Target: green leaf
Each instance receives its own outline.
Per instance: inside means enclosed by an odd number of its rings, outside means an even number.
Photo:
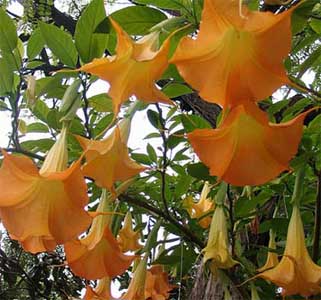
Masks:
[[[176,198],[177,199],[181,197],[182,195],[186,194],[188,190],[190,185],[192,182],[193,178],[189,176],[180,176],[175,189],[174,194]]]
[[[184,95],[193,93],[193,90],[184,84],[174,83],[170,83],[172,84],[167,84],[162,90],[162,92],[166,94],[169,98],[173,98],[178,97]]]
[[[61,124],[60,120],[63,116],[63,113],[62,113],[55,109],[51,109],[48,114],[47,117],[47,124],[48,124],[50,128],[52,128],[56,130],[61,129],[62,125],[62,122]]]
[[[93,0],[87,7],[82,14],[76,25],[75,34],[75,43],[80,56],[82,61],[86,63],[90,62],[93,58],[98,58],[102,56],[106,47],[107,41],[108,36],[103,33],[95,33],[96,29],[101,22],[103,22],[106,17],[103,0]]]
[[[143,35],[147,34],[149,29],[163,20],[167,19],[166,15],[160,11],[156,9],[148,7],[140,6],[130,6],[119,10],[111,14],[111,16],[115,21],[119,23],[124,30],[129,34],[134,35]]]
[[[108,93],[103,93],[94,96],[88,99],[89,105],[91,107],[97,111],[100,112],[112,112],[113,109],[112,100],[107,94]]]
[[[147,112],[147,116],[150,122],[155,128],[159,129],[161,128],[161,124],[159,119],[159,115],[158,113],[154,111],[149,109]]]
[[[184,142],[186,141],[183,135],[183,131],[182,130],[178,130],[180,131],[177,131],[171,135],[169,136],[168,141],[168,145],[169,149],[172,149],[176,147],[179,143]],[[184,151],[187,149],[183,149]]]
[[[162,136],[158,133],[156,132],[152,132],[154,133],[151,133],[144,137],[144,141],[146,139],[156,138],[160,138]]]
[[[293,118],[294,114],[301,112],[304,109],[311,104],[311,100],[307,98],[302,98],[293,105],[287,109],[284,113],[284,117],[281,122],[285,122],[290,120]]]
[[[39,28],[37,28],[37,29],[33,31],[28,42],[27,47],[27,55],[29,60],[31,60],[35,58],[41,51],[42,49],[45,45],[45,41]]]
[[[152,162],[149,156],[145,154],[137,153],[132,153],[131,155],[132,159],[133,159],[139,163],[147,165],[151,165],[152,163]]]
[[[317,34],[321,35],[321,20],[319,19],[312,19],[310,22],[310,26]]]
[[[137,0],[134,2],[141,4],[149,5],[153,5],[153,6],[165,9],[175,10],[179,10],[185,7],[184,6],[181,2],[183,1],[177,0]]]
[[[37,152],[46,152],[53,146],[54,142],[55,141],[50,139],[44,138],[46,139],[41,139],[26,141],[22,142],[21,145],[23,149],[36,153]]]
[[[309,69],[314,66],[314,64],[318,63],[321,57],[321,45],[320,45],[305,61],[301,64],[300,69],[298,76],[298,78],[302,77],[305,72]]]
[[[7,111],[9,109],[7,105],[4,101],[0,101],[0,111]],[[1,93],[1,89],[0,91]]]
[[[183,153],[188,149],[184,148],[182,150],[178,151],[175,155],[173,159],[173,161],[177,161],[188,160],[191,158],[187,156]]]
[[[34,123],[32,123],[28,125],[27,126],[27,132],[33,132],[46,133],[50,130],[48,128],[45,124],[38,122]]]
[[[95,137],[101,133],[106,129],[109,124],[113,121],[114,115],[111,113],[104,117],[94,126],[93,131],[93,136]]]
[[[149,144],[148,143],[146,149],[150,159],[154,162],[157,162],[157,156],[156,152],[153,147]]]
[[[197,163],[193,164],[189,164],[187,167],[187,170],[188,174],[195,178],[205,180],[206,180],[212,177],[210,176],[209,172],[209,168],[207,167],[202,163]]]
[[[249,215],[254,212],[257,207],[261,206],[268,201],[272,196],[274,191],[268,190],[264,191],[261,191],[257,196],[250,198],[241,196],[235,204],[235,214],[237,218],[245,217]]]
[[[0,50],[4,51],[5,52],[12,52],[17,46],[18,39],[16,29],[16,27],[13,21],[5,12],[1,7],[0,9]]]
[[[14,71],[12,67],[12,66],[8,60],[4,58],[0,58],[0,95],[5,95],[10,92],[13,91],[14,87],[13,88],[14,80]]]
[[[37,100],[35,106],[34,106],[32,111],[35,116],[42,121],[46,123],[47,123],[47,116],[50,110],[48,106],[42,101],[41,100]]]
[[[278,233],[284,234],[284,236],[287,232],[288,224],[289,220],[286,218],[272,218],[274,219],[267,220],[260,224],[259,229],[259,233],[262,233],[267,232],[271,229],[275,230]]]
[[[70,34],[53,25],[41,22],[39,25],[41,32],[43,38],[47,45],[54,54],[56,56],[67,66],[75,67],[77,62],[77,51],[75,46],[73,43],[72,38]]]
[[[201,129],[212,128],[211,124],[203,118],[199,116],[195,115],[190,115],[182,114],[181,116],[181,120],[183,125],[186,132],[191,132],[195,130],[196,129]]]
[[[33,60],[35,61],[28,62],[26,67],[29,69],[34,69],[44,64],[42,61],[38,60]]]

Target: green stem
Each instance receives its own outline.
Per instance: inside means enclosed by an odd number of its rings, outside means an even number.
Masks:
[[[218,191],[215,198],[215,203],[218,205],[222,205],[224,203],[226,196],[228,185],[227,183],[223,182],[222,182]]]
[[[303,195],[303,193],[305,170],[306,169],[302,168],[298,170],[296,177],[295,183],[294,190],[291,201],[294,206],[300,206],[300,202]]]

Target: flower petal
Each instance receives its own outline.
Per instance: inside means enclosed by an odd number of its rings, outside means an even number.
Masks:
[[[274,268],[263,272],[257,275],[257,276],[273,282],[275,284],[283,288],[282,294],[285,296],[299,294],[305,297],[321,293],[321,266],[316,265],[312,260],[305,246],[304,231],[299,209],[297,206],[294,205],[288,229],[286,248],[283,256],[279,264]]]
[[[211,175],[220,177],[225,181],[236,186],[255,185],[263,184],[274,178],[281,172],[288,169],[289,162],[296,152],[300,141],[303,129],[303,121],[305,117],[310,110],[301,114],[292,120],[288,122],[280,124],[273,124],[269,123],[266,115],[254,103],[250,103],[240,105],[231,110],[219,128],[215,129],[206,129],[196,130],[188,135],[188,137],[195,151],[199,157],[210,169]]]
[[[246,6],[242,7],[244,18],[239,15],[238,1],[226,0],[205,0],[200,30],[196,39],[187,37],[183,38],[170,62],[175,63],[181,75],[189,84],[200,92],[200,96],[210,102],[215,102],[226,108],[235,106],[251,99],[251,101],[257,101],[263,99],[271,94],[279,87],[289,82],[286,76],[283,61],[291,50],[291,14],[294,8],[277,15],[267,12],[256,12],[248,10]]]
[[[81,137],[77,136],[77,138],[84,150],[87,162],[83,167],[83,171],[85,175],[95,180],[96,184],[99,186],[112,190],[115,181],[123,181],[128,179],[131,177],[136,175],[146,169],[146,168],[138,164],[129,157],[127,145],[122,141],[119,128],[116,127],[114,132],[106,139],[102,141],[91,141]]]
[[[129,256],[125,255],[121,252],[116,240],[107,226],[100,240],[92,239],[90,235],[81,240],[75,240],[67,242],[64,246],[68,264],[76,275],[92,280],[101,278],[108,276],[112,278],[123,273],[130,265],[135,258],[135,256]]]
[[[9,195],[11,194],[16,195],[16,201],[12,201],[10,205],[1,205],[6,202],[5,195],[1,195],[0,204],[0,216],[5,226],[8,230],[11,236],[21,242],[24,249],[33,253],[53,250],[57,244],[62,243],[74,238],[88,227],[91,222],[91,218],[84,208],[88,201],[87,191],[87,187],[80,169],[80,161],[76,163],[64,172],[53,173],[45,177],[42,177],[35,173],[36,167],[32,165],[28,159],[24,158],[15,158],[11,155],[6,155],[4,161],[5,161],[0,173],[9,175],[15,181],[8,182],[6,189]],[[0,184],[6,184],[2,177],[0,175]],[[22,169],[25,165],[27,169]]]
[[[148,39],[136,43],[128,36],[116,22],[110,19],[112,24],[116,31],[118,41],[116,51],[116,55],[108,58],[95,59],[90,63],[83,66],[77,70],[87,72],[95,75],[104,80],[108,81],[110,85],[110,89],[108,93],[113,100],[114,113],[117,114],[122,103],[126,101],[130,96],[134,95],[140,100],[150,103],[160,102],[172,104],[171,100],[157,88],[154,81],[158,80],[169,65],[168,59],[170,35],[164,42],[162,46],[159,50],[154,50],[153,47],[155,36],[150,34]]]

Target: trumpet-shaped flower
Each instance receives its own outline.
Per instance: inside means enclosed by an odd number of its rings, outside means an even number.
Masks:
[[[140,232],[138,231],[134,231],[132,227],[132,217],[130,212],[128,212],[125,217],[123,228],[119,231],[118,244],[119,242],[120,247],[123,252],[132,251],[136,251],[143,247],[140,245],[138,241],[140,237]]]
[[[282,62],[287,56],[291,48],[291,17],[292,9],[277,15],[267,12],[250,11],[244,4],[240,13],[238,0],[205,0],[199,32],[196,38],[185,37],[181,41],[171,61],[176,64],[181,75],[190,85],[199,91],[202,98],[210,102],[215,102],[226,108],[235,106],[249,100],[257,101],[265,98],[273,93],[277,88],[289,82]]]
[[[169,298],[169,293],[174,287],[175,286],[169,284],[168,278],[168,274],[164,271],[162,266],[158,265],[154,265],[148,270],[147,271],[146,279],[145,292],[145,299],[156,300],[165,300]]]
[[[227,269],[233,267],[237,262],[232,257],[229,252],[229,247],[227,227],[226,217],[225,216],[223,207],[219,204],[215,209],[210,228],[208,240],[207,245],[203,250],[204,255],[203,260],[205,264],[209,259],[211,264],[210,266],[212,271],[215,276],[218,268]]]
[[[203,217],[206,215],[211,211],[214,209],[214,201],[213,201],[207,197],[207,196],[210,191],[210,187],[207,181],[205,183],[202,190],[200,200],[196,203],[194,202],[192,197],[187,197],[184,201],[183,205],[187,210],[189,214],[192,219],[200,219],[199,222],[200,226],[207,229],[211,222],[211,217],[209,216]]]
[[[305,244],[304,231],[299,208],[295,205],[293,209],[288,229],[286,246],[284,254],[279,264],[274,269],[267,270],[262,273],[258,274],[258,276],[270,281],[281,287],[283,296],[299,294],[305,297],[312,295],[321,293],[321,267],[315,264],[310,257]]]
[[[106,58],[94,59],[92,62],[81,67],[78,71],[84,71],[95,75],[104,80],[109,82],[110,86],[109,94],[113,101],[114,112],[117,114],[122,103],[126,101],[130,96],[134,95],[140,100],[150,103],[161,102],[171,104],[171,100],[156,87],[155,81],[159,79],[169,64],[167,56],[169,51],[170,41],[170,37],[164,41],[159,50],[157,49],[158,43],[158,33],[154,32],[135,42],[122,29],[115,21],[110,18],[111,23],[116,31],[117,39],[116,55]]]
[[[122,253],[116,240],[109,228],[110,219],[108,215],[98,215],[94,220],[88,234],[85,238],[78,240],[73,240],[64,244],[68,264],[74,273],[79,276],[89,279],[99,279],[107,276],[112,278],[123,273],[130,265],[136,256],[127,256]],[[108,209],[108,203],[103,195],[100,203],[97,209],[97,213],[106,213]]]
[[[77,138],[81,146],[84,150],[86,159],[86,163],[83,167],[83,171],[85,175],[95,180],[95,183],[99,186],[113,191],[113,186],[116,181],[124,181],[146,169],[146,168],[133,161],[129,156],[127,145],[127,141],[129,133],[129,127],[130,121],[126,119],[120,123],[108,137],[103,140],[99,141],[90,140],[79,136]]]
[[[0,171],[0,187],[1,191],[0,200],[0,218],[13,239],[19,240],[25,250],[34,253],[53,250],[56,246],[76,237],[90,225],[92,218],[83,208],[88,202],[87,187],[80,169],[80,159],[67,169],[67,156],[66,139],[67,129],[63,128],[61,135],[49,152],[40,171],[29,158],[22,156],[14,156],[2,151],[4,158]]]
[[[266,263],[260,268],[257,270],[260,272],[270,269],[276,266],[279,262],[277,253],[269,251],[267,257]],[[276,233],[272,230],[270,230],[270,237],[268,247],[270,249],[276,249],[275,234]]]
[[[86,287],[86,291],[85,295],[83,299],[86,300],[112,300],[116,299],[112,296],[111,291],[111,281],[110,277],[105,277],[101,279],[98,282],[97,286],[93,289],[92,287],[88,286]]]
[[[189,134],[188,137],[195,151],[199,157],[210,169],[210,174],[221,178],[225,181],[236,186],[255,185],[263,184],[274,178],[281,172],[289,168],[289,162],[296,153],[302,135],[304,118],[309,111],[305,112],[288,122],[279,124],[269,123],[267,115],[257,107],[255,103],[250,102],[238,106],[231,110],[221,124],[217,129],[198,129]]]
[[[146,279],[147,259],[147,254],[138,264],[138,265],[131,280],[127,291],[121,298],[123,300],[145,300],[145,293]]]

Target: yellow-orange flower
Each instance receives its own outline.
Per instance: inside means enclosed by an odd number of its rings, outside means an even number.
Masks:
[[[279,262],[277,253],[269,251],[268,252],[266,262],[262,267],[258,269],[258,272],[262,272],[266,270],[270,269],[276,266]],[[270,237],[268,247],[270,249],[276,249],[275,234],[276,233],[272,230],[270,230]]]
[[[210,191],[210,187],[208,183],[209,182],[205,182],[201,194],[200,199],[196,204],[194,201],[192,197],[190,196],[185,199],[183,204],[192,219],[200,219],[199,222],[200,226],[207,229],[211,222],[211,217],[209,216],[203,217],[206,215],[212,210],[214,209],[214,202],[213,200],[208,198],[207,196]]]
[[[145,255],[145,257],[139,262],[137,267],[131,280],[127,291],[121,298],[123,300],[145,300],[145,291],[146,279],[147,259],[147,255]]]
[[[76,237],[90,225],[92,219],[84,209],[88,202],[87,187],[80,169],[80,159],[67,169],[67,156],[66,139],[67,129],[64,127],[59,138],[49,152],[40,171],[30,159],[24,156],[9,155],[3,150],[4,159],[0,171],[0,218],[13,239],[19,240],[25,250],[34,253],[53,250],[56,246]]]
[[[224,212],[223,206],[218,205],[215,209],[210,228],[208,240],[207,245],[202,251],[204,255],[203,259],[204,263],[210,260],[210,268],[215,276],[218,268],[223,269],[227,269],[233,267],[237,263],[230,254],[229,249],[229,243],[226,218]]]
[[[239,10],[239,0],[205,0],[199,32],[196,38],[185,37],[181,41],[171,61],[176,64],[181,75],[190,85],[199,91],[202,98],[210,102],[215,102],[226,108],[235,106],[249,100],[256,101],[263,99],[272,94],[277,88],[289,82],[282,62],[287,56],[291,48],[291,17],[292,9],[276,15],[270,12],[263,12],[251,11],[243,4],[242,15]]]
[[[73,240],[64,244],[68,264],[74,273],[79,276],[89,279],[99,279],[107,276],[112,278],[123,273],[130,265],[136,256],[127,256],[122,253],[116,240],[109,228],[110,219],[108,215],[99,215],[94,219],[88,235],[84,238],[79,240]],[[109,205],[105,198],[104,194],[97,209],[97,212],[107,212]]]
[[[126,101],[130,96],[134,95],[140,100],[150,103],[161,102],[171,104],[171,100],[156,87],[155,81],[159,79],[168,66],[168,55],[170,43],[170,37],[164,41],[164,42],[158,51],[158,33],[154,32],[135,42],[122,29],[111,17],[110,20],[117,34],[117,42],[116,55],[105,58],[95,59],[90,63],[83,66],[77,70],[87,72],[95,75],[104,80],[109,82],[110,86],[109,94],[113,101],[114,112],[117,114],[122,103]]]
[[[169,284],[167,272],[163,272],[163,267],[159,265],[154,265],[148,270],[147,271],[146,279],[145,292],[145,299],[152,300],[165,300],[169,298],[169,293],[174,287],[175,286]]]
[[[86,293],[83,299],[86,300],[112,300],[116,299],[112,296],[111,291],[111,281],[110,277],[105,277],[101,279],[98,282],[97,286],[93,289],[92,287],[88,286],[86,288]]]
[[[127,145],[127,141],[129,133],[130,120],[124,119],[114,130],[108,137],[100,141],[91,140],[78,136],[77,138],[84,151],[86,159],[86,163],[83,167],[83,171],[85,175],[95,180],[95,183],[99,186],[113,191],[113,186],[116,181],[124,181],[146,169],[146,168],[133,161],[129,156]]]
[[[257,107],[255,103],[249,102],[243,105],[240,105],[231,110],[217,129],[200,129],[188,134],[188,138],[200,160],[209,167],[211,175],[220,177],[224,181],[237,186],[254,185],[263,184],[274,178],[281,172],[289,168],[289,162],[296,153],[302,135],[304,118],[309,111],[305,112],[288,122],[279,124],[269,123],[267,115]]]
[[[282,288],[282,296],[292,295],[299,294],[305,297],[312,295],[321,293],[321,267],[315,264],[310,257],[305,244],[304,231],[299,209],[296,204],[293,209],[288,229],[286,246],[284,254],[279,264],[274,269],[267,270],[262,273],[258,274],[258,276],[270,281]]]
[[[123,252],[132,251],[136,251],[142,248],[142,245],[139,244],[140,232],[138,231],[134,231],[132,227],[132,217],[130,212],[128,212],[125,217],[124,224],[122,228],[119,232],[118,242],[120,247]]]

